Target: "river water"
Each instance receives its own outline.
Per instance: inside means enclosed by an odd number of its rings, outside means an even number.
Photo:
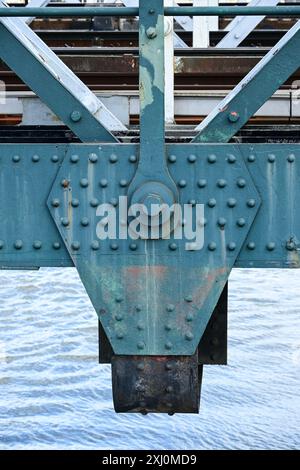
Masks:
[[[278,270],[234,270],[230,279],[229,366],[206,366],[204,372],[201,407],[199,415],[118,415],[113,412],[109,366],[100,366],[97,362],[97,325],[96,316],[74,269],[43,269],[37,272],[4,271],[0,273],[0,449],[245,449],[294,449],[300,447],[300,271]]]

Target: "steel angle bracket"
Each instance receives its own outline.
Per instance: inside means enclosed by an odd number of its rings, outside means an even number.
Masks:
[[[113,144],[98,145],[70,144],[49,196],[48,207],[94,307],[115,354],[122,355],[193,355],[203,334],[259,208],[260,198],[237,145],[183,144],[166,145],[167,165],[170,176],[177,186],[179,204],[203,204],[204,208],[204,243],[200,250],[186,250],[187,239],[175,239],[173,232],[169,239],[136,239],[99,239],[97,230],[103,223],[101,208],[103,203],[116,212],[117,227],[127,224],[119,218],[119,196],[125,196],[137,170],[139,150],[139,145]]]

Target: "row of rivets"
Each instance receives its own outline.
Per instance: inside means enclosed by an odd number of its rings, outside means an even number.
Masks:
[[[15,163],[19,163],[21,160],[21,159],[20,155],[15,155],[12,157],[12,161]],[[36,154],[32,156],[32,162],[35,163],[39,162],[40,160],[40,156]],[[59,157],[57,155],[53,155],[51,158],[51,161],[55,163],[57,163],[59,161]]]
[[[97,154],[94,153],[90,153],[88,157],[90,162],[92,163],[96,163],[98,162],[98,158]],[[78,154],[72,154],[70,158],[71,163],[78,163],[80,159]],[[119,160],[118,159],[117,155],[113,154],[111,154],[109,158],[109,160],[111,163],[115,163]],[[131,155],[129,158],[129,162],[134,163],[136,163],[137,159],[138,158],[134,155]]]
[[[207,160],[208,163],[213,164],[217,162],[217,158],[216,155],[212,154],[210,155],[208,155]],[[227,157],[227,162],[231,164],[236,162],[236,158],[235,155],[231,154],[230,153]],[[197,156],[193,154],[192,154],[187,157],[187,161],[190,163],[195,163],[197,160]],[[174,163],[178,160],[177,159],[176,155],[172,154],[168,156],[168,160],[170,163]]]
[[[21,240],[16,240],[13,245],[15,249],[19,250],[23,248],[23,241]],[[32,243],[32,247],[37,250],[41,249],[42,247],[42,242],[39,240],[37,240]],[[54,242],[52,246],[55,249],[59,249],[61,246],[59,242]],[[3,249],[5,245],[4,241],[0,240],[0,249]]]

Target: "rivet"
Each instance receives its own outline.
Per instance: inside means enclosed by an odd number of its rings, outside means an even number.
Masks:
[[[207,205],[208,203],[208,206],[212,208],[216,206],[216,200],[214,198],[210,198],[212,199],[209,199]]]
[[[195,163],[197,159],[196,155],[192,154],[188,156],[188,159],[189,163]]]
[[[226,219],[222,217],[221,216],[218,220],[218,224],[220,227],[224,227],[226,224]]]
[[[189,303],[193,301],[193,297],[190,295],[186,295],[188,296],[185,296],[184,300]]]
[[[236,243],[232,242],[229,242],[227,246],[228,250],[230,251],[234,251],[236,248]]]
[[[113,207],[117,207],[118,205],[118,199],[114,197],[110,199],[110,203]]]
[[[117,321],[122,321],[123,319],[123,315],[120,313],[118,313],[115,317]]]
[[[80,248],[80,243],[78,241],[74,241],[71,246],[73,250],[78,251]]]
[[[157,31],[155,27],[148,27],[146,31],[146,34],[149,39],[153,39],[157,37]]]
[[[176,156],[172,154],[173,155],[169,155],[168,157],[168,161],[171,163],[175,163],[177,159],[177,158]]]
[[[113,154],[111,154],[109,158],[110,163],[115,163],[119,160],[118,159],[117,155]]]
[[[78,207],[80,203],[78,199],[74,198],[75,199],[72,199],[71,203],[72,207]]]
[[[194,199],[190,199],[188,200],[188,204],[189,204],[194,207],[195,205],[196,207],[196,200]]]
[[[207,159],[208,163],[212,164],[216,162],[216,156],[214,154],[210,154],[212,155],[209,155]]]
[[[111,243],[110,246],[111,250],[115,251],[118,250],[118,244],[116,243]]]
[[[53,248],[57,250],[60,249],[61,246],[59,242],[54,242],[52,246],[53,246]]]
[[[242,188],[246,186],[246,182],[245,179],[241,178],[240,177],[237,181],[237,183],[238,187]]]
[[[295,155],[294,154],[290,154],[287,158],[287,159],[289,163],[293,163],[295,160]]]
[[[142,308],[141,305],[136,305],[135,308],[136,311],[139,312],[143,309]]]
[[[102,308],[99,309],[99,314],[101,315],[105,315],[106,313],[106,309],[102,307]]]
[[[193,321],[194,317],[192,313],[188,313],[186,316],[186,321],[188,322]]]
[[[274,163],[276,159],[275,155],[274,154],[270,154],[268,157],[268,161],[271,163]]]
[[[225,187],[227,183],[225,179],[219,179],[217,182],[217,186],[220,188],[224,188]]]
[[[256,156],[252,154],[248,156],[248,162],[252,163],[255,162],[256,158],[254,157]]]
[[[3,249],[4,245],[4,243],[1,239],[0,241],[0,249]]]
[[[155,13],[155,10],[153,9],[149,9],[148,12],[151,16],[152,15]]]
[[[75,110],[70,114],[70,118],[73,122],[77,122],[80,121],[80,120],[82,116],[81,117],[81,112],[77,110]]]
[[[32,156],[32,160],[35,164],[36,163],[40,161],[40,159],[39,155],[36,155],[36,154]]]
[[[165,367],[167,371],[168,370],[169,371],[173,369],[173,367],[171,363],[166,363]]]
[[[236,162],[236,156],[232,154],[229,154],[227,158],[228,163],[232,164]]]
[[[115,299],[116,303],[120,303],[124,300],[122,296],[121,295],[117,295]]]
[[[61,182],[61,186],[64,188],[67,188],[69,186],[70,182],[69,180],[65,179],[64,178]]]
[[[57,155],[53,155],[51,158],[51,160],[53,163],[57,163],[59,161],[59,157]]]
[[[175,243],[171,243],[169,244],[169,248],[172,252],[173,251],[177,250],[177,244]]]
[[[121,339],[120,340],[124,338],[124,334],[122,332],[118,332],[120,333],[117,333],[117,339]]]
[[[199,188],[204,188],[207,184],[207,183],[206,179],[202,179],[198,180],[197,184]]]
[[[122,187],[126,187],[128,183],[129,182],[125,179],[121,179],[119,183],[120,186]]]
[[[15,249],[19,250],[20,249],[23,247],[23,243],[22,240],[16,240],[14,244]]]
[[[141,371],[144,370],[145,367],[143,363],[141,362],[137,364],[137,370]]]
[[[95,241],[92,241],[91,246],[92,250],[96,251],[97,250],[100,248],[100,245],[98,241],[97,240],[93,240]]]
[[[59,207],[60,203],[59,199],[56,198],[51,201],[51,205],[54,207]]]
[[[100,180],[100,183],[99,183],[102,188],[103,188],[107,187],[108,183],[107,179],[104,179],[104,178]]]
[[[87,227],[89,224],[89,219],[87,217],[83,217],[81,220],[81,225],[85,227]]]
[[[130,250],[135,251],[136,251],[138,247],[136,243],[131,243],[129,246]]]
[[[286,249],[290,251],[292,251],[296,250],[297,247],[296,246],[295,242],[292,240],[288,240],[286,243]]]
[[[274,242],[269,242],[266,246],[266,247],[268,251],[272,251],[274,250],[276,245],[275,244]]]
[[[137,162],[137,158],[136,155],[132,155],[129,157],[129,161],[132,163],[136,163]]]
[[[19,155],[14,155],[12,159],[14,161],[12,162],[18,163],[20,160],[21,159]]]
[[[228,113],[228,120],[232,123],[234,123],[238,121],[240,117],[238,112],[236,111],[232,111]]]
[[[173,312],[175,310],[175,306],[173,304],[169,304],[166,306],[166,310],[169,312]]]
[[[99,204],[99,202],[97,198],[92,198],[90,202],[91,207],[97,207]]]
[[[33,248],[38,250],[39,249],[43,246],[42,245],[41,241],[37,240],[33,242]]]
[[[84,188],[88,187],[88,185],[89,183],[87,178],[82,178],[80,181],[80,186]]]
[[[66,227],[67,226],[69,225],[69,219],[65,217],[61,218],[61,224]]]
[[[253,199],[249,199],[247,202],[247,206],[250,208],[251,208],[255,207],[256,203],[257,202]]]
[[[185,335],[185,339],[189,341],[193,340],[194,336],[193,333],[189,332],[188,331]]]
[[[145,343],[143,341],[139,341],[137,344],[137,348],[140,350],[143,350],[145,347]]]
[[[79,156],[75,154],[71,156],[70,159],[71,163],[78,163],[79,159]]]
[[[170,324],[166,324],[165,326],[165,330],[168,331],[172,330],[172,326]]]
[[[178,186],[182,188],[186,187],[187,183],[186,180],[183,179],[178,182]]]
[[[98,157],[97,154],[93,153],[92,152],[89,156],[89,161],[92,163],[96,163],[98,161]]]
[[[167,386],[166,389],[167,394],[168,393],[172,393],[174,389],[173,388],[172,386]]]
[[[172,349],[172,343],[168,341],[168,342],[165,343],[165,349],[169,350]]]
[[[237,220],[237,224],[240,228],[241,227],[245,226],[246,222],[244,218],[243,219],[242,217]]]
[[[215,251],[217,246],[215,242],[210,242],[208,245],[208,249],[211,251]]]
[[[137,329],[141,331],[145,329],[145,326],[143,322],[138,322],[137,327]]]
[[[250,250],[254,250],[255,248],[256,247],[254,242],[250,242],[247,244],[247,248]]]
[[[237,202],[236,199],[232,198],[229,198],[227,202],[227,206],[231,208],[235,207]]]

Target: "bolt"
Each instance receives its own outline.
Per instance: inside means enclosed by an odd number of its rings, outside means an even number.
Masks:
[[[70,118],[73,122],[77,122],[80,121],[80,120],[82,116],[80,111],[76,110],[75,110],[70,114]]]
[[[157,37],[157,31],[155,27],[150,27],[146,30],[146,34],[149,39],[153,39]]]
[[[240,117],[238,112],[234,111],[231,111],[228,115],[228,120],[232,123],[234,123],[238,121]]]

